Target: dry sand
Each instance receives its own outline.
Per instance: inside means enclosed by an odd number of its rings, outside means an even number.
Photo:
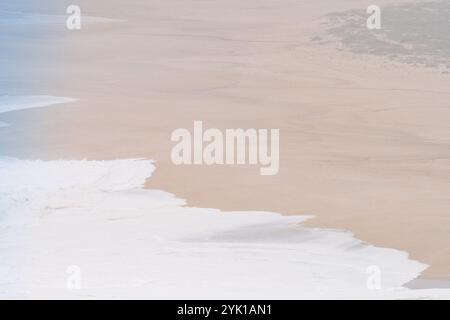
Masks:
[[[29,40],[27,48],[38,47],[43,54],[39,66],[30,66],[32,72],[45,73],[33,94],[50,94],[80,99],[78,103],[27,111],[27,115],[36,119],[31,129],[26,131],[23,111],[2,116],[2,121],[15,124],[0,139],[0,143],[10,155],[55,159],[59,158],[82,159],[146,158],[156,160],[157,170],[147,187],[168,191],[186,199],[191,206],[219,208],[223,210],[261,210],[292,214],[311,214],[317,217],[309,222],[310,227],[349,229],[359,238],[379,246],[395,248],[409,252],[412,258],[431,265],[424,275],[428,278],[447,278],[450,274],[450,176],[449,75],[387,61],[381,57],[370,57],[337,51],[333,46],[318,46],[310,39],[319,32],[318,23],[324,13],[352,9],[365,9],[369,2],[357,0],[349,1],[221,1],[77,0],[86,14],[126,20],[122,22],[84,26],[81,31],[64,33],[62,40]],[[208,166],[174,166],[170,160],[170,133],[177,128],[192,128],[193,120],[202,120],[206,126],[221,128],[279,128],[281,136],[280,174],[271,177],[259,175],[259,167]]]

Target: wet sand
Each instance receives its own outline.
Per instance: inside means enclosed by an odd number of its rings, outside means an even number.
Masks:
[[[77,1],[89,15],[124,20],[124,22],[88,25],[78,32],[60,31],[64,38],[31,39],[21,50],[38,49],[42,55],[38,65],[29,65],[27,72],[47,75],[37,81],[9,78],[9,93],[21,94],[20,87],[27,81],[37,88],[33,93],[72,97],[80,100],[64,107],[57,106],[2,115],[0,120],[15,125],[1,129],[0,144],[7,155],[47,159],[84,159],[144,158],[156,160],[156,172],[146,187],[168,191],[187,200],[189,206],[219,208],[223,210],[250,210],[279,212],[285,214],[309,214],[317,216],[306,225],[317,227],[350,230],[358,238],[378,246],[394,248],[410,252],[411,258],[432,265],[423,275],[429,279],[449,277],[450,273],[450,202],[449,193],[450,135],[449,118],[450,76],[433,69],[425,69],[375,56],[339,51],[332,45],[319,45],[310,39],[322,32],[320,23],[326,13],[352,9],[365,9],[369,3],[354,1],[298,3],[294,1],[247,2],[237,1],[129,1]],[[193,120],[202,120],[205,126],[219,128],[280,128],[280,173],[276,176],[259,176],[259,167],[208,166],[174,166],[170,160],[170,133],[177,128],[192,128]],[[31,128],[24,118],[34,118]]]

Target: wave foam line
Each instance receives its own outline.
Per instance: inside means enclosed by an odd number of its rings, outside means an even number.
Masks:
[[[4,113],[8,112],[34,108],[45,107],[57,104],[62,104],[69,103],[77,101],[76,99],[61,97],[42,95],[37,96],[0,96],[0,113]]]
[[[141,160],[85,161],[34,161],[0,158],[0,260],[0,295],[9,298],[115,298],[228,299],[405,298],[423,297],[440,298],[450,296],[446,290],[412,290],[400,287],[415,277],[427,266],[409,259],[406,253],[391,249],[374,247],[356,239],[348,232],[305,228],[302,224],[308,217],[303,216],[287,217],[274,213],[252,212],[235,212],[225,213],[218,210],[185,207],[185,202],[168,193],[156,190],[144,190],[143,185],[155,169],[151,161]],[[66,286],[69,276],[65,273],[69,266],[77,266],[81,272],[81,290],[69,291]],[[380,267],[382,289],[369,291],[367,268],[374,265]]]

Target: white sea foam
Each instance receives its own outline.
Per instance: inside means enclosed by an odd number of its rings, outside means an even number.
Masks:
[[[138,160],[94,161],[31,161],[2,158],[0,162],[0,204],[2,220],[0,226],[0,259],[0,295],[4,297],[73,298],[349,298],[375,298],[448,297],[448,292],[441,290],[411,290],[399,287],[418,275],[427,266],[408,259],[406,253],[390,249],[377,248],[359,241],[346,232],[305,228],[300,224],[308,218],[304,216],[286,217],[274,213],[242,212],[224,213],[218,210],[183,207],[184,201],[162,191],[141,189],[145,181],[152,174],[154,167],[150,161]],[[66,289],[66,269],[72,265],[80,266],[82,290],[72,292]],[[382,290],[369,290],[366,285],[368,276],[366,268],[376,264],[381,270]]]
[[[166,192],[143,189],[144,182],[151,176],[155,168],[151,161],[137,159],[105,161],[36,161],[0,157],[0,298],[229,298],[237,299],[316,298],[450,298],[448,290],[412,290],[401,287],[425,269],[426,265],[408,259],[407,254],[396,250],[371,246],[356,239],[348,232],[305,228],[301,225],[309,216],[286,217],[274,213],[252,212],[235,212],[225,213],[218,210],[184,207],[185,202]],[[73,99],[53,97],[2,97],[0,103],[3,112],[73,101]],[[72,265],[81,269],[81,290],[69,291],[66,286],[68,276],[66,271]],[[381,290],[368,290],[368,266],[378,266],[381,271]]]
[[[49,106],[57,104],[61,104],[75,102],[76,100],[71,98],[52,96],[41,95],[37,96],[0,96],[0,113],[4,113],[14,111],[26,109],[36,108]]]
[[[74,102],[77,100],[75,99],[63,97],[41,95],[39,96],[0,96],[0,114],[9,112],[35,108],[45,107],[58,104],[62,104]],[[0,121],[0,128],[8,127],[9,124]]]

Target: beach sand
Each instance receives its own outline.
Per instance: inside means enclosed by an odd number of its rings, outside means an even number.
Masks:
[[[368,1],[212,1],[78,0],[79,5],[88,15],[124,20],[110,23],[88,24],[79,31],[59,31],[65,36],[56,42],[49,37],[29,40],[26,44],[11,44],[12,49],[40,51],[39,63],[27,65],[27,72],[47,75],[36,81],[19,75],[8,80],[9,88],[3,87],[2,91],[19,94],[21,85],[32,85],[37,89],[32,93],[71,97],[79,100],[64,107],[56,106],[2,115],[1,121],[15,125],[1,129],[0,143],[3,155],[48,159],[98,159],[135,158],[155,159],[157,169],[147,188],[164,190],[186,200],[189,206],[217,208],[224,210],[249,210],[278,212],[286,215],[307,214],[317,216],[305,224],[314,227],[350,230],[357,238],[375,245],[408,251],[411,258],[430,265],[423,275],[426,279],[442,279],[450,277],[450,172],[450,133],[449,118],[450,76],[433,69],[420,68],[381,57],[340,51],[332,45],[321,45],[310,40],[322,32],[320,23],[326,13],[355,9],[365,11]],[[259,176],[259,166],[174,166],[170,159],[170,133],[177,128],[192,128],[193,120],[202,120],[208,128],[280,128],[280,173],[275,176]],[[21,118],[25,115],[34,119],[31,127]],[[382,5],[394,1],[378,1]],[[59,6],[65,10],[65,0]]]

